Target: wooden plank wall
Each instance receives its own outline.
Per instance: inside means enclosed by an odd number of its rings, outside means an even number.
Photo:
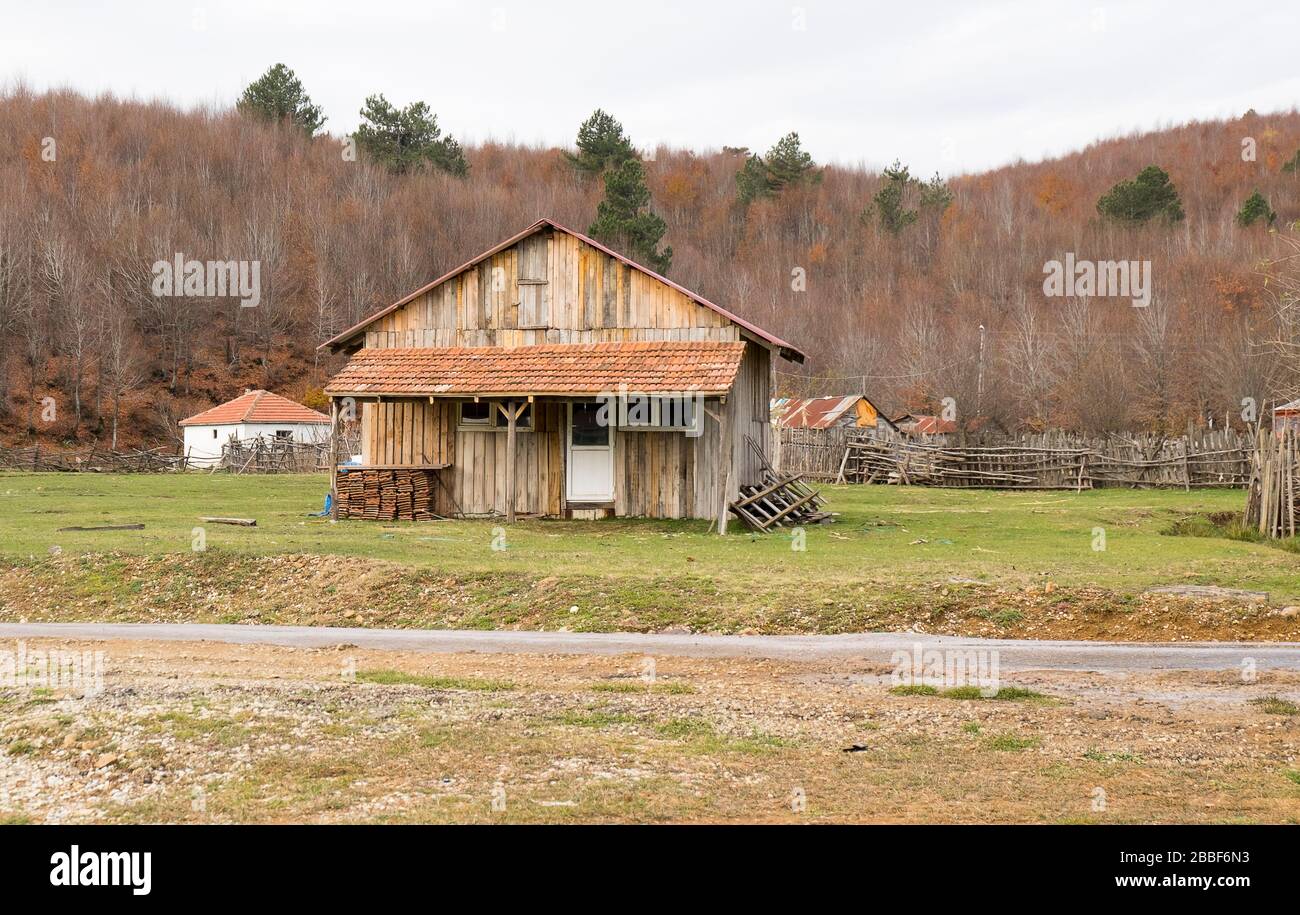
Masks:
[[[515,511],[520,514],[559,515],[563,512],[564,464],[563,460],[565,408],[564,403],[534,403],[534,430],[517,432],[516,487]],[[507,506],[506,479],[506,432],[504,428],[497,430],[456,431],[456,449],[459,459],[447,473],[449,483],[462,511],[468,514],[504,514]]]
[[[762,347],[752,344],[747,347],[727,405],[731,408],[732,462],[732,474],[737,491],[740,486],[757,484],[762,481],[762,463],[745,441],[748,435],[768,455],[772,455],[770,412],[770,352]]]
[[[469,515],[504,514],[506,507],[506,435],[504,430],[456,430],[456,402],[409,400],[362,404],[362,451],[364,463],[406,466],[427,463],[450,463],[441,476],[455,506],[440,492],[439,514],[449,514],[457,508]],[[721,482],[718,471],[725,461],[720,421],[726,408],[716,399],[707,400],[703,434],[694,438],[679,432],[615,432],[615,513],[622,517],[716,518]],[[564,509],[567,405],[560,402],[539,402],[534,405],[536,428],[517,433],[517,488],[515,510],[521,514],[560,516]],[[733,473],[732,494],[740,485]]]
[[[363,401],[361,414],[362,448],[363,463],[367,465],[384,465],[455,464],[455,405],[444,401],[430,402],[426,399],[406,399],[380,402]]]
[[[367,331],[365,345],[372,348],[471,346],[507,346],[649,340],[741,340],[739,328],[717,312],[698,304],[684,294],[632,268],[567,234],[547,232],[524,240],[448,280],[378,321]],[[538,305],[545,318],[544,326],[527,327],[520,319],[521,288],[527,287],[542,300]],[[533,274],[544,259],[547,279],[541,290],[518,283],[522,274]]]

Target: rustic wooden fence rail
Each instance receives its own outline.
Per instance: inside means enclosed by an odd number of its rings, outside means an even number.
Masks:
[[[251,473],[304,473],[329,471],[330,443],[315,443],[275,441],[259,438],[230,441],[223,445],[219,468],[236,474]]]
[[[855,429],[782,429],[778,451],[781,471],[841,482],[1019,489],[1083,489],[1101,487],[1206,488],[1213,487],[1245,488],[1250,478],[1256,442],[1253,436],[1231,430],[1204,430],[1173,438],[1155,435],[1090,437],[1057,432],[998,437],[986,436],[961,444],[869,436]]]
[[[329,470],[330,450],[329,443],[274,442],[262,438],[228,442],[224,447],[221,461],[214,465],[206,461],[195,461],[162,447],[127,451],[114,451],[95,446],[85,449],[69,450],[37,445],[19,448],[0,447],[0,469],[40,472],[152,473],[191,470],[213,471],[218,470],[240,473],[321,472]],[[353,454],[359,451],[359,432],[350,430],[341,437],[340,454]]]
[[[141,473],[171,471],[186,469],[185,456],[172,453],[163,448],[128,451],[114,451],[93,446],[83,450],[64,450],[36,445],[23,448],[9,448],[0,446],[0,469],[46,472],[78,472]]]
[[[1244,519],[1246,526],[1272,538],[1294,537],[1297,532],[1297,516],[1300,512],[1300,495],[1297,479],[1300,475],[1300,437],[1295,430],[1289,429],[1276,436],[1259,436],[1253,457]]]

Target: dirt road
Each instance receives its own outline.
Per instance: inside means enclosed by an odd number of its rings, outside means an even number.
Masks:
[[[477,652],[488,653],[588,655],[642,654],[662,657],[767,659],[810,662],[854,658],[870,664],[888,664],[894,652],[922,645],[924,650],[996,650],[1003,670],[1090,670],[1094,671],[1229,670],[1250,663],[1256,670],[1273,669],[1300,671],[1300,643],[1122,643],[984,639],[908,633],[870,633],[843,635],[738,636],[724,635],[389,629],[225,624],[178,624],[0,623],[0,639],[41,638],[200,641],[323,649],[345,644],[359,648],[437,653]]]

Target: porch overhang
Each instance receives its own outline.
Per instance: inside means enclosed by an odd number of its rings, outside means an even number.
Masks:
[[[449,398],[456,399],[583,398],[630,395],[725,396],[734,385],[746,344],[742,341],[648,341],[581,344],[552,344],[518,347],[478,347],[363,349],[354,354],[345,367],[326,384],[325,393],[332,398]]]

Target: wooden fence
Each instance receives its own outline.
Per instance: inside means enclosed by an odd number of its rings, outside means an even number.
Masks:
[[[781,471],[842,482],[1018,489],[1082,489],[1103,487],[1207,488],[1212,487],[1245,487],[1250,478],[1256,443],[1252,436],[1230,430],[1203,430],[1172,438],[1155,435],[1086,437],[1059,432],[996,437],[987,435],[962,446],[896,437],[865,436],[857,429],[782,429],[778,452]]]
[[[321,443],[278,442],[259,438],[230,442],[223,446],[222,460],[214,465],[206,461],[190,460],[163,447],[128,451],[114,451],[94,445],[87,449],[69,450],[37,445],[20,448],[0,447],[0,469],[40,472],[152,473],[191,470],[222,470],[236,473],[325,472],[329,470],[330,448],[328,441]],[[360,449],[358,429],[348,429],[341,437],[340,454],[356,454]]]
[[[1274,538],[1294,537],[1297,532],[1297,515],[1300,511],[1297,478],[1300,474],[1300,434],[1288,428],[1275,436],[1259,436],[1253,458],[1244,520],[1247,527],[1254,528],[1266,536]]]
[[[328,471],[331,452],[329,443],[281,441],[270,440],[262,437],[229,441],[223,445],[219,468],[236,474],[251,473],[307,473]]]
[[[85,472],[132,473],[173,471],[186,469],[186,461],[184,456],[168,452],[162,448],[118,452],[93,446],[83,450],[65,450],[36,445],[23,448],[9,448],[0,446],[0,469],[40,472]]]

